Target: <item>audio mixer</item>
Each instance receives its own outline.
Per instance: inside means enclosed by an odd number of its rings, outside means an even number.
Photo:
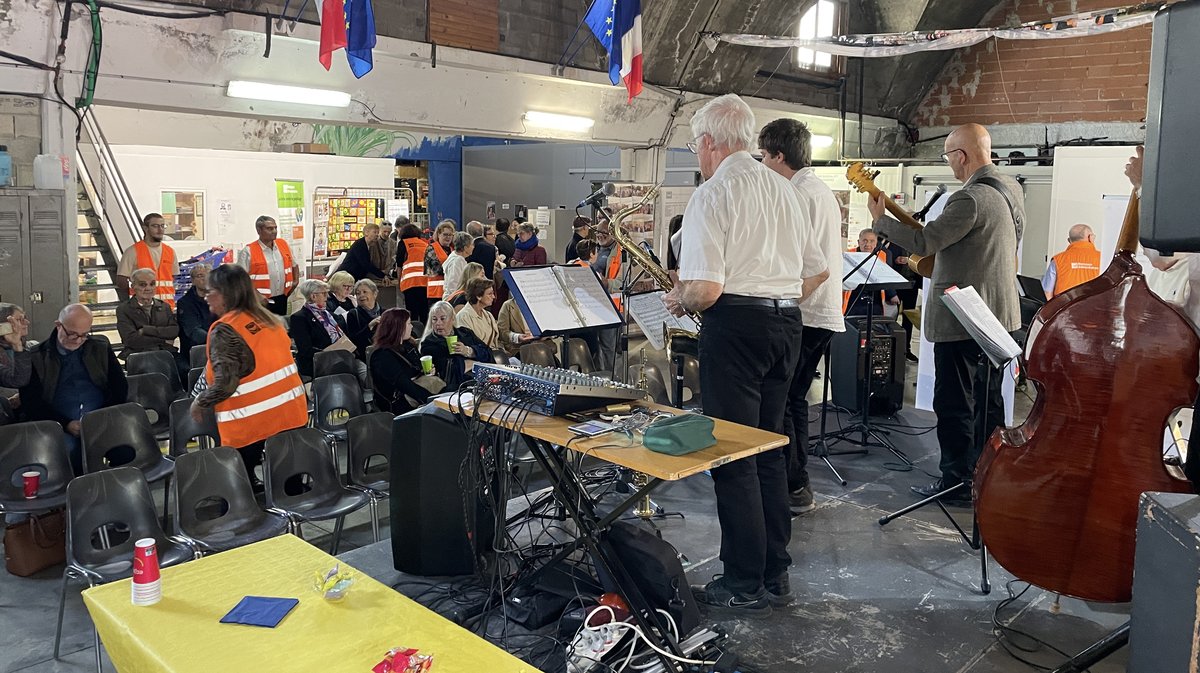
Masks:
[[[642,399],[645,393],[634,386],[570,370],[525,364],[518,368],[479,362],[472,367],[472,374],[484,398],[525,407],[541,415],[555,416],[604,406],[611,403]]]

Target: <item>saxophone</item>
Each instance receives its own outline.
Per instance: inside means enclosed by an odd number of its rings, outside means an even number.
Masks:
[[[634,242],[621,225],[624,220],[639,210],[657,194],[659,185],[655,185],[647,193],[640,202],[616,213],[610,219],[611,233],[623,250],[650,276],[660,289],[670,293],[674,286],[669,274],[644,250]],[[667,361],[671,363],[674,350],[698,356],[698,333],[678,328],[669,328],[664,324],[664,341],[666,345]],[[699,325],[701,321],[700,314],[693,312],[687,314]]]

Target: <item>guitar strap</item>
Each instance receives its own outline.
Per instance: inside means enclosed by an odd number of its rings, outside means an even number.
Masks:
[[[976,180],[976,183],[986,185],[996,190],[1004,199],[1009,208],[1019,239],[1023,230],[1023,222],[1007,193],[1003,187],[1003,183],[994,177],[990,176],[985,176]]]

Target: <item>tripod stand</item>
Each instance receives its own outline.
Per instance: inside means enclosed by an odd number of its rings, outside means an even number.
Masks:
[[[827,430],[827,421],[829,405],[830,381],[829,371],[830,353],[830,345],[827,343],[823,356],[822,408],[819,434],[811,443],[807,450],[813,456],[821,459],[831,471],[842,486],[846,486],[847,482],[829,460],[829,456],[865,454],[869,452],[866,448],[844,451],[832,451],[828,439],[831,435]],[[798,422],[807,422],[806,418]]]
[[[879,525],[884,526],[892,521],[931,504],[936,504],[949,521],[965,543],[974,551],[978,551],[980,555],[980,592],[985,595],[989,594],[991,589],[988,574],[986,545],[982,541],[979,530],[977,514],[972,502],[972,529],[970,535],[961,527],[948,510],[941,499],[967,491],[970,498],[971,481],[963,481],[956,485],[880,518]],[[977,405],[978,415],[974,444],[981,447],[986,437],[988,410],[992,399],[991,380],[994,367],[988,358],[985,351],[979,355],[979,366],[985,367],[983,405]]]

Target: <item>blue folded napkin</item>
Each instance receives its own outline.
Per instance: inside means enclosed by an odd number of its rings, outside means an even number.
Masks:
[[[246,596],[219,621],[223,623],[232,623],[267,627],[272,628],[278,625],[299,602],[296,598],[283,598]]]

